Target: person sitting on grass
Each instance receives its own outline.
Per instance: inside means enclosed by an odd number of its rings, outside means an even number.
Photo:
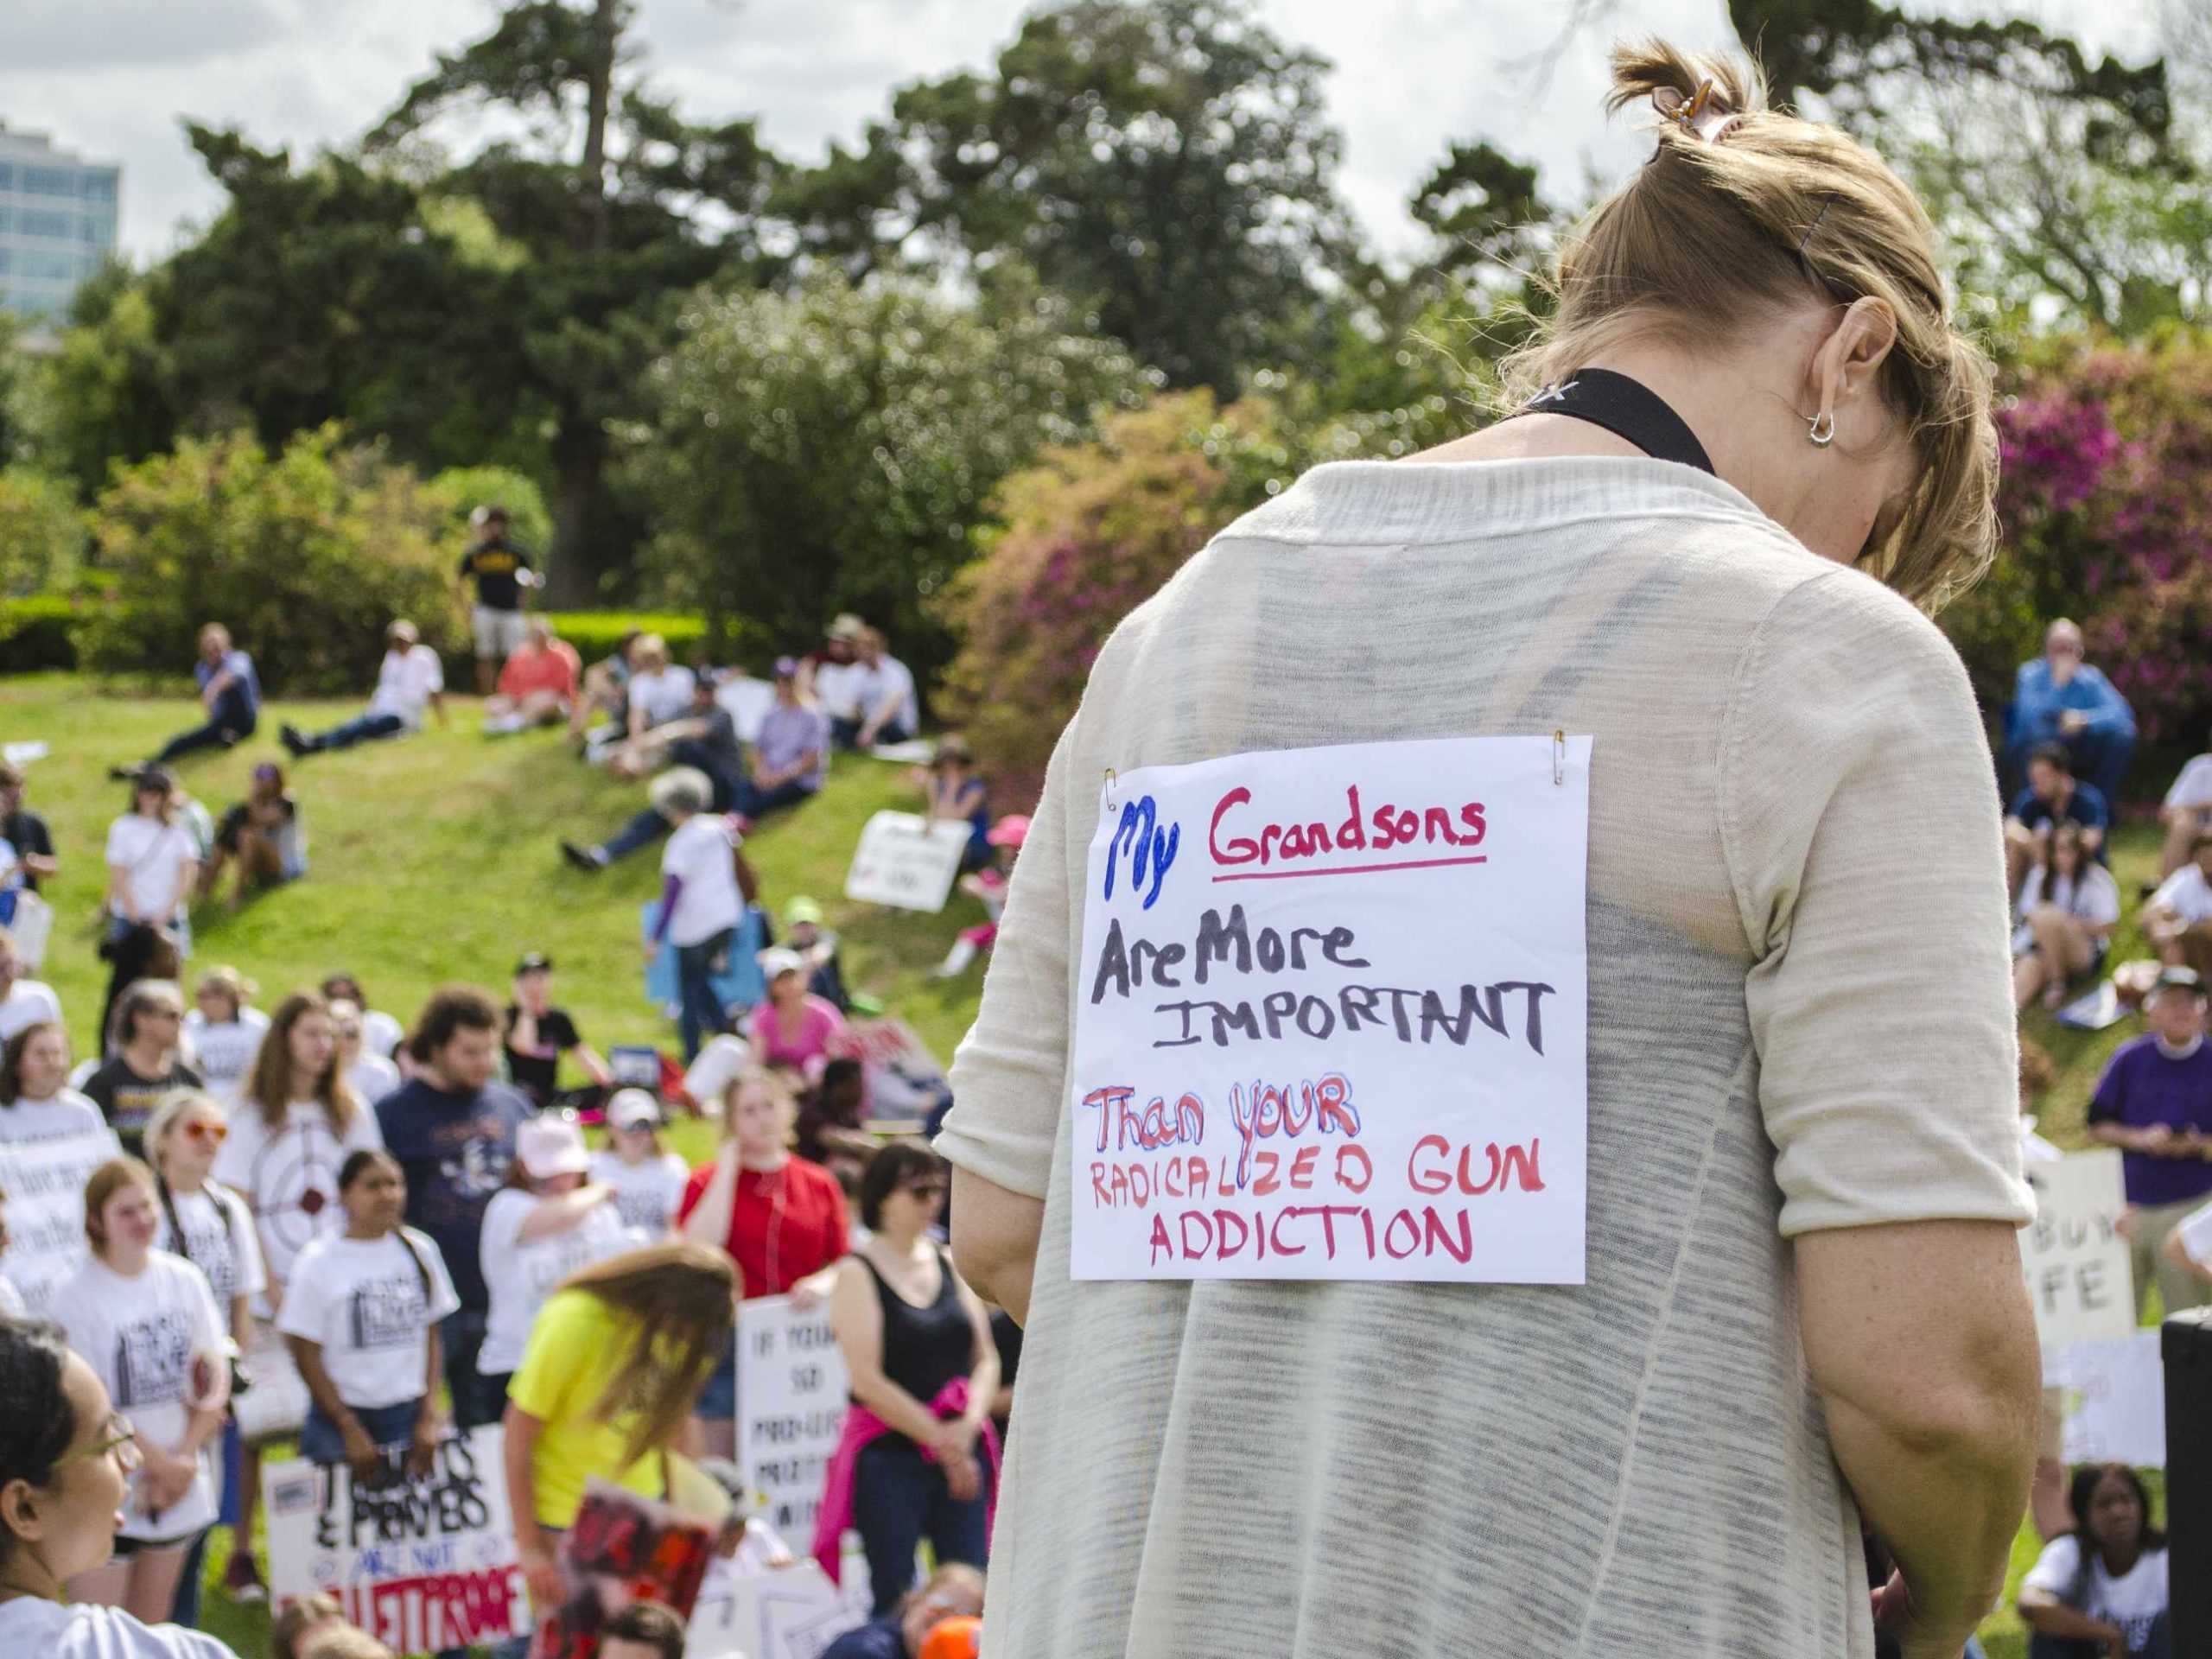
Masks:
[[[636,645],[644,636],[641,630],[629,629],[620,634],[610,654],[589,665],[582,675],[581,695],[575,704],[569,724],[569,734],[580,753],[585,751],[594,721],[604,720],[618,728],[626,725],[626,686],[634,671],[633,654]]]
[[[786,903],[783,914],[787,946],[799,956],[809,974],[809,992],[831,1003],[842,1014],[851,1014],[854,1001],[844,982],[838,934],[824,925],[824,914],[818,902],[805,895],[796,895]]]
[[[802,702],[798,687],[798,664],[789,657],[779,658],[772,668],[776,705],[767,712],[755,742],[753,766],[737,798],[735,810],[754,821],[772,812],[809,801],[826,783],[830,737],[829,719],[819,709]]]
[[[917,775],[926,796],[925,821],[931,823],[940,821],[967,822],[970,833],[957,869],[963,874],[980,870],[991,861],[994,852],[988,838],[991,826],[988,785],[976,771],[974,755],[964,738],[949,734],[938,741],[929,767]]]
[[[2071,758],[2063,744],[2048,743],[2036,749],[2027,764],[2028,784],[2012,801],[2004,827],[2009,887],[2017,893],[2030,865],[2037,862],[2056,823],[2071,822],[2080,830],[2082,850],[2101,863],[2107,862],[2104,842],[2110,819],[2108,803],[2094,785],[2075,779]]]
[[[531,617],[524,626],[523,642],[507,658],[499,675],[496,692],[485,701],[483,729],[488,736],[512,734],[538,726],[563,724],[569,720],[578,696],[581,665],[574,648],[554,636],[550,624],[542,617]]]
[[[273,762],[263,762],[253,768],[248,797],[228,810],[219,824],[213,849],[200,878],[200,897],[212,899],[226,868],[235,864],[236,874],[229,906],[234,912],[241,908],[250,891],[257,887],[272,887],[300,879],[307,873],[307,842],[296,802],[289,791],[282,769]]]
[[[690,669],[673,664],[666,642],[658,634],[645,634],[637,640],[632,652],[632,671],[627,684],[624,724],[627,738],[634,740],[656,725],[682,718],[690,708],[696,677]]]
[[[219,622],[204,626],[199,637],[200,657],[194,668],[205,719],[202,725],[172,738],[147,765],[166,765],[188,753],[211,747],[230,748],[255,733],[262,694],[251,656],[233,647],[229,632]],[[112,767],[109,775],[117,781],[128,781],[142,768]]]
[[[2212,830],[2212,751],[2196,755],[2185,764],[2164,798],[2158,816],[2165,831],[2161,854],[2160,879],[2170,877],[2190,861],[2200,836]]]
[[[659,725],[626,743],[611,759],[608,769],[620,777],[640,777],[662,764],[673,763],[671,777],[680,771],[698,775],[708,785],[710,809],[719,813],[733,810],[746,782],[744,755],[731,715],[715,702],[714,683],[702,677],[695,682],[691,711],[685,718]],[[669,835],[674,823],[659,804],[662,792],[658,787],[649,791],[648,804],[618,833],[604,842],[589,845],[563,840],[560,844],[564,856],[577,868],[591,874]]]
[[[2191,968],[2202,977],[2212,978],[2212,827],[2196,836],[2189,861],[2162,880],[2140,914],[2142,929],[2166,965]]]
[[[2034,1636],[2037,1653],[2076,1653],[2096,1659],[2167,1659],[2171,1653],[2169,1571],[2165,1535],[2152,1523],[2149,1494],[2139,1474],[2125,1464],[2088,1464],[2075,1470],[2069,1486],[2069,1506],[2077,1521],[2074,1529],[2050,1540],[2023,1581],[2017,1606]]]
[[[910,741],[918,731],[918,710],[914,678],[909,668],[887,652],[887,639],[880,629],[866,628],[857,642],[858,658],[842,683],[846,706],[830,708],[833,735],[838,745],[865,752],[880,744]]]
[[[2047,839],[2037,842],[2042,858],[2024,879],[2017,907],[2017,926],[2013,939],[2015,1007],[2024,1008],[2040,994],[2044,1008],[2054,1012],[2064,1004],[2069,982],[2100,970],[2121,909],[2119,892],[2109,871],[2086,857],[2077,826],[2062,822]]]
[[[422,644],[413,622],[403,619],[393,621],[387,632],[388,648],[380,665],[378,685],[364,714],[312,738],[289,723],[281,728],[280,739],[294,758],[352,747],[359,742],[388,739],[421,729],[426,708],[435,713],[441,728],[448,724],[443,697],[443,667],[435,652]]]

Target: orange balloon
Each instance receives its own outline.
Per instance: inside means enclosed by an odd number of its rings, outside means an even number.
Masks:
[[[957,1615],[938,1622],[930,1630],[924,1642],[918,1659],[975,1659],[980,1652],[982,1620],[972,1616]]]

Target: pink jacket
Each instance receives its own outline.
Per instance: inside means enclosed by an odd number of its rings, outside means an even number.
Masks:
[[[880,1437],[896,1431],[868,1408],[856,1402],[849,1404],[839,1443],[827,1463],[813,1546],[814,1556],[834,1585],[841,1580],[842,1535],[852,1523],[858,1458],[863,1449]],[[987,1530],[995,1523],[1001,1459],[995,1428],[987,1417],[979,1431],[990,1477],[986,1487]],[[970,1400],[969,1378],[953,1377],[929,1404],[929,1409],[941,1421],[960,1415]],[[925,1459],[936,1461],[934,1452],[926,1445],[920,1448]]]

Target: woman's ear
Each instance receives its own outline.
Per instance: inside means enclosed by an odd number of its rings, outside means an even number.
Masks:
[[[18,1478],[0,1487],[0,1529],[10,1535],[18,1543],[38,1541],[43,1538],[46,1529],[41,1492],[26,1479]]]
[[[1896,315],[1885,300],[1865,296],[1845,308],[1814,354],[1808,388],[1814,414],[1834,414],[1866,394],[1878,391],[1878,373],[1897,341]]]

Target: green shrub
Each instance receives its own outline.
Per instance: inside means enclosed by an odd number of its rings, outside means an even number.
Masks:
[[[43,596],[0,600],[0,675],[75,668],[78,658],[72,633],[81,614],[79,603],[63,596]]]
[[[673,661],[686,662],[707,644],[707,628],[702,618],[677,613],[629,613],[609,611],[548,613],[546,618],[560,638],[573,646],[587,666],[612,654],[623,634],[632,632],[659,634],[667,643]]]
[[[193,660],[199,627],[219,620],[256,661],[265,685],[283,694],[359,693],[373,681],[389,621],[404,615],[449,663],[465,660],[468,648],[448,522],[411,473],[372,449],[342,449],[339,428],[298,434],[273,458],[246,434],[180,442],[175,451],[117,469],[92,512],[99,557],[90,579],[103,601],[88,607],[76,634],[81,662],[89,671],[145,678],[181,674]]]
[[[23,467],[0,468],[0,595],[20,597],[60,591],[73,583],[81,565],[86,539],[85,519],[67,483]]]

